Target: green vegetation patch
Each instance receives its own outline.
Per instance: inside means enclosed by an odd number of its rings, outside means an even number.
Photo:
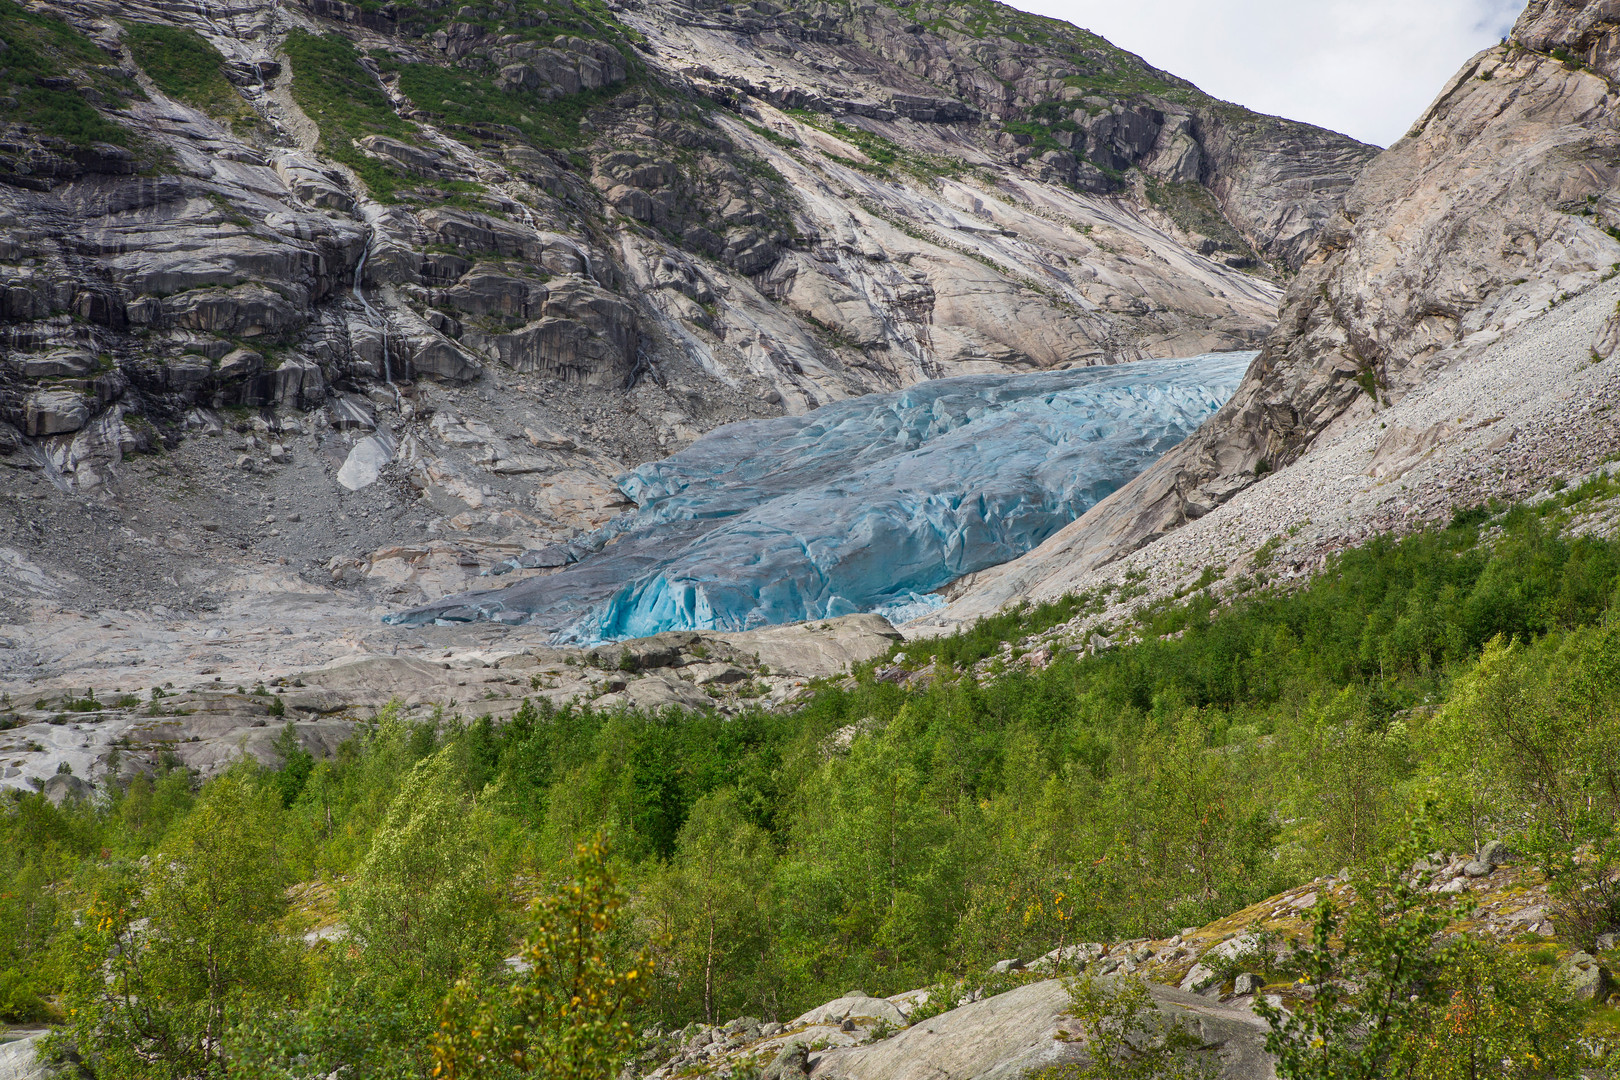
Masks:
[[[1410,884],[1415,852],[1470,852],[1498,837],[1514,851],[1516,880],[1550,880],[1547,914],[1559,933],[1535,968],[1620,927],[1620,624],[1620,540],[1569,536],[1568,522],[1620,494],[1612,479],[1566,488],[1536,506],[1460,513],[1450,526],[1346,552],[1300,590],[1252,594],[1223,608],[1204,595],[1147,610],[1111,650],[981,675],[952,669],[1092,609],[1102,597],[1076,598],[999,617],[939,643],[905,642],[912,677],[902,686],[887,661],[820,685],[795,712],[656,713],[526,701],[507,722],[385,709],[330,758],[314,759],[290,724],[275,742],[279,770],[244,761],[205,785],[169,760],[154,777],[102,781],[105,797],[54,806],[38,792],[0,797],[0,999],[18,1016],[58,1000],[90,1057],[135,1060],[170,1030],[249,1077],[324,1074],[346,1063],[358,1075],[423,1075],[427,1045],[459,1031],[478,1043],[531,978],[502,968],[524,930],[517,910],[535,896],[558,924],[570,909],[558,887],[596,896],[591,964],[605,978],[657,961],[621,1017],[635,1031],[752,1014],[783,1020],[858,986],[880,996],[927,985],[976,987],[991,960],[1036,957],[1058,944],[1170,936],[1348,867],[1362,911],[1336,912],[1323,888],[1309,948],[1259,966],[1313,985],[1300,1024],[1334,1021],[1333,1031],[1284,1025],[1306,1049],[1370,1027],[1332,986],[1372,986],[1424,1025],[1460,993],[1517,994],[1544,976],[1496,955],[1432,954],[1449,897]],[[106,994],[108,963],[149,985],[177,1023],[155,1032],[119,1021],[130,1003]],[[330,896],[321,920],[351,927],[341,946],[303,946],[302,897]],[[192,880],[222,882],[232,910],[202,926],[185,900]],[[1568,1046],[1582,1020],[1561,998],[1529,1034]],[[211,985],[195,942],[239,948],[232,984]],[[239,1002],[223,1050],[196,1017],[213,1000]],[[1132,1002],[1077,1001],[1076,1019],[1130,1020]],[[1419,982],[1372,983],[1391,954],[1408,957]],[[555,953],[532,933],[527,962],[539,972]],[[1362,922],[1369,914],[1401,921],[1404,940]]]
[[[895,170],[923,178],[960,176],[970,168],[958,158],[913,152],[883,136],[809,110],[788,108],[784,112],[811,126],[834,135],[861,151],[870,161],[865,162],[826,152],[825,156],[843,165],[889,180]],[[800,145],[767,129],[748,124],[751,129],[779,146],[791,147]]]
[[[144,23],[129,23],[126,28],[126,40],[137,63],[164,93],[219,119],[235,124],[256,122],[258,117],[223,73],[223,56],[198,34],[188,29]]]
[[[556,149],[569,149],[585,143],[579,125],[590,110],[624,91],[624,83],[549,100],[532,91],[501,91],[485,74],[424,63],[402,65],[399,70],[399,89],[420,109],[441,119],[446,126],[486,138],[509,139],[516,135],[539,146]]]
[[[1146,192],[1150,203],[1165,212],[1178,227],[1190,233],[1206,236],[1223,249],[1241,254],[1258,262],[1258,256],[1247,242],[1221,211],[1209,191],[1201,185],[1193,182],[1171,183],[1148,177],[1146,183]]]
[[[0,39],[8,47],[0,60],[0,99],[11,99],[0,107],[0,119],[28,124],[42,135],[60,138],[77,147],[99,142],[130,146],[133,133],[95,109],[79,88],[87,87],[110,103],[139,93],[135,84],[111,65],[111,59],[89,39],[61,19],[28,11],[11,0],[0,0]],[[54,85],[57,80],[66,80],[71,85]]]
[[[359,63],[359,55],[348,41],[335,35],[317,36],[295,29],[283,46],[293,68],[291,90],[296,103],[320,128],[322,150],[354,170],[379,201],[395,201],[405,178],[397,171],[362,152],[354,142],[368,135],[381,135],[415,143],[420,129],[397,115],[373,74]]]
[[[397,4],[401,30],[412,37],[427,37],[453,23],[472,25],[488,33],[509,34],[525,40],[548,43],[558,36],[566,35],[602,41],[632,43],[646,41],[641,34],[619,21],[601,0],[509,0],[501,5],[479,6],[432,3]],[[385,7],[379,0],[362,0],[361,7],[374,12]]]

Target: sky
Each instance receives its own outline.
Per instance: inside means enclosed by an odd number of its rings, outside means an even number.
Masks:
[[[1016,7],[1076,23],[1143,57],[1153,65],[1194,82],[1206,92],[1257,111],[1313,123],[1385,147],[1405,133],[1467,58],[1505,37],[1523,6],[1523,0],[1010,0]]]

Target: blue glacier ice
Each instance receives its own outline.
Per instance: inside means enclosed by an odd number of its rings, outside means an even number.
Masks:
[[[550,627],[558,640],[590,644],[677,629],[731,629],[877,610],[903,620],[940,603],[931,593],[962,575],[1008,561],[1032,549],[1181,441],[1230,397],[1255,353],[1240,352],[1025,375],[978,375],[926,382],[898,392],[834,402],[802,416],[742,422],[721,427],[670,458],[640,466],[617,481],[637,508],[560,552],[530,553],[544,567],[577,560],[557,571],[496,590],[460,594],[389,618],[403,624],[488,618]]]

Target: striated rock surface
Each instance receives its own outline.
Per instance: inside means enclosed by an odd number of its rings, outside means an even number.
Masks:
[[[759,1075],[778,1080],[1014,1080],[1051,1067],[1087,1062],[1085,1043],[1078,1036],[1065,981],[1048,977],[990,997],[968,990],[957,1007],[912,1023],[910,1014],[935,991],[914,991],[885,999],[851,993],[784,1023],[763,1024],[749,1018],[678,1035],[668,1061],[647,1074],[651,1080],[666,1080],[701,1068],[721,1076]],[[1272,1080],[1274,1061],[1264,1048],[1267,1024],[1249,1008],[1253,996],[1224,1003],[1149,981],[1145,984],[1161,1016],[1190,1030],[1203,1044],[1190,1063],[1223,1080]],[[1113,972],[1131,951],[1153,952],[1138,941],[1126,947],[1092,944],[1081,948],[1116,954],[1095,966]],[[1140,965],[1126,961],[1133,973]]]
[[[632,506],[615,480],[733,421],[804,416],[826,404],[947,376],[994,376],[1253,348],[1264,338],[1297,253],[1374,151],[1338,135],[1223,104],[1083,29],[995,5],[834,6],[612,3],[585,9],[561,0],[521,0],[497,16],[417,0],[389,5],[251,0],[205,10],[173,0],[43,0],[0,12],[0,39],[11,47],[1,80],[0,139],[0,630],[0,671],[49,680],[115,642],[121,668],[145,666],[141,651],[93,620],[72,630],[64,611],[109,611],[135,625],[161,607],[189,620],[232,610],[259,640],[287,609],[348,634],[333,612],[369,620],[474,588],[485,570],[518,559],[515,581],[561,570],[555,556]],[[150,43],[160,39],[196,58],[194,80],[168,83]],[[180,666],[196,677],[232,650],[203,644]],[[704,686],[733,685],[724,666]]]
[[[995,606],[1055,575],[1071,580],[1213,510],[1261,478],[1479,360],[1505,337],[1612,276],[1620,259],[1620,202],[1614,193],[1620,137],[1612,19],[1603,3],[1531,3],[1508,41],[1469,60],[1404,138],[1370,164],[1316,238],[1314,251],[1289,289],[1277,325],[1234,398],[1186,443],[1027,558],[1027,563],[964,586],[965,602],[976,609]],[[1468,426],[1459,421],[1447,432],[1391,434],[1386,456],[1422,457]],[[1613,351],[1605,329],[1560,358],[1576,364]],[[1507,369],[1501,392],[1511,398],[1524,390]],[[1476,406],[1461,402],[1458,416]]]

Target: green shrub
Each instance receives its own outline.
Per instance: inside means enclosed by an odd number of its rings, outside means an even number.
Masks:
[[[14,967],[0,968],[0,1022],[19,1023],[28,1023],[46,1019],[49,1014],[47,1004],[37,991],[31,980]]]
[[[447,68],[425,62],[401,65],[398,87],[411,101],[449,127],[509,140],[514,132],[535,145],[555,149],[569,149],[585,142],[579,128],[588,111],[624,91],[625,83],[590,91],[585,91],[549,100],[532,91],[501,91],[487,74]]]
[[[398,116],[373,74],[359,63],[359,55],[347,40],[335,35],[319,36],[295,29],[283,45],[292,67],[291,93],[298,105],[321,129],[321,147],[328,155],[354,169],[378,201],[392,202],[405,179],[398,171],[361,152],[354,142],[368,135],[378,134],[410,142],[418,141],[419,128]]]
[[[129,146],[134,142],[131,131],[94,108],[76,87],[88,86],[110,103],[116,103],[126,94],[138,94],[138,86],[108,66],[108,58],[92,41],[57,17],[28,10],[10,0],[0,0],[0,40],[8,45],[0,67],[0,95],[16,98],[17,106],[7,118],[31,125],[43,135],[53,136],[79,146],[100,142]],[[41,78],[65,76],[73,80],[76,88],[50,89],[38,84]]]
[[[188,29],[137,22],[126,26],[126,40],[137,63],[163,92],[210,115],[228,122],[255,119],[256,115],[223,74],[223,57],[198,34]]]

